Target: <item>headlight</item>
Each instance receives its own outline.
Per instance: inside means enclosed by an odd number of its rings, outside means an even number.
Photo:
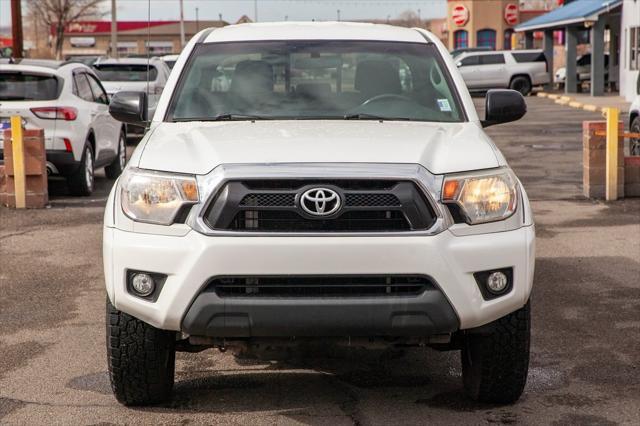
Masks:
[[[516,179],[508,169],[495,173],[477,173],[473,175],[458,175],[446,177],[443,184],[442,197],[443,203],[453,203],[458,205],[468,224],[476,224],[501,220],[508,218],[514,213],[517,207],[517,198]]]
[[[165,225],[171,225],[180,210],[184,205],[197,203],[199,199],[196,179],[192,176],[166,173],[133,168],[127,168],[120,181],[121,189],[121,203],[123,211],[127,216],[135,221]]]

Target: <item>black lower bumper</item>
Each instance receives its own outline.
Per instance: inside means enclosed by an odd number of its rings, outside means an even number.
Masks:
[[[416,296],[317,298],[298,297],[294,298],[268,297],[253,298],[249,297],[222,297],[214,291],[204,291],[195,300],[183,320],[182,330],[193,336],[236,338],[259,337],[341,337],[410,336],[415,337],[449,333],[459,330],[459,321],[455,312],[443,293],[436,286]]]

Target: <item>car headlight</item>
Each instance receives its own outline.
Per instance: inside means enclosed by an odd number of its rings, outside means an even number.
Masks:
[[[197,184],[194,176],[152,171],[130,167],[124,172],[120,181],[121,191],[121,203],[123,211],[128,217],[135,221],[165,225],[169,225],[173,223],[177,214],[183,206],[197,203],[199,199]]]
[[[487,172],[471,174],[446,176],[443,184],[442,197],[443,203],[458,204],[466,222],[472,225],[506,219],[514,213],[517,207],[517,180],[510,170],[503,170],[498,172]]]

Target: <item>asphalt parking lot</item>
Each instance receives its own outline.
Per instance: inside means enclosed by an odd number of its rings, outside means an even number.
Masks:
[[[61,182],[51,181],[51,209],[16,212],[0,207],[0,422],[12,424],[197,424],[228,423],[253,424],[475,424],[498,423],[546,424],[640,424],[640,199],[605,203],[581,198],[582,162],[581,120],[600,118],[599,114],[570,109],[540,98],[528,97],[529,114],[521,121],[487,129],[523,182],[531,198],[537,225],[537,260],[533,297],[532,353],[529,380],[522,399],[513,406],[494,406],[472,403],[463,394],[458,354],[416,349],[402,351],[298,354],[291,362],[264,362],[212,351],[178,355],[174,401],[159,407],[130,409],[120,406],[111,394],[106,368],[104,325],[105,298],[101,256],[101,228],[103,207],[111,182],[98,176],[98,191],[90,198],[68,198]]]

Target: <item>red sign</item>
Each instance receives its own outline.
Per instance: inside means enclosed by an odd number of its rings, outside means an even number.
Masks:
[[[513,25],[517,24],[519,19],[518,12],[518,5],[514,3],[510,3],[505,6],[504,16],[505,22],[509,25]]]
[[[460,27],[465,25],[469,19],[469,12],[465,5],[457,5],[453,7],[452,14],[452,19],[455,25]]]

